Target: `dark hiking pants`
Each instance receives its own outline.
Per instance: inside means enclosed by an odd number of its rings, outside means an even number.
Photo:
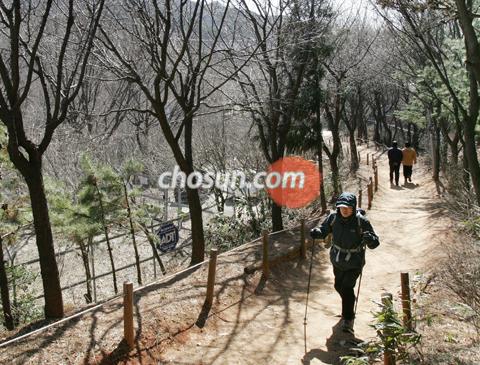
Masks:
[[[400,165],[401,164],[397,163],[390,162],[390,182],[393,183],[393,176],[395,173],[395,182],[397,186],[399,183]]]
[[[405,178],[411,178],[412,174],[413,166],[409,166],[403,165],[403,173]]]
[[[338,269],[334,267],[333,270],[334,270],[335,282],[334,286],[336,290],[340,295],[342,300],[342,317],[346,320],[353,320],[355,316],[354,312],[355,298],[354,288],[356,284],[358,278],[361,273],[361,269],[356,269],[344,271]]]

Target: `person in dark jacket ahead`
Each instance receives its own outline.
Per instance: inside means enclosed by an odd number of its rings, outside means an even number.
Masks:
[[[355,296],[354,289],[357,280],[360,275],[365,264],[365,246],[371,249],[376,248],[379,244],[379,240],[367,218],[359,212],[357,212],[357,200],[355,194],[344,192],[339,197],[336,203],[336,212],[330,214],[319,227],[313,228],[310,233],[311,237],[315,239],[324,239],[332,232],[332,245],[330,251],[330,260],[333,266],[333,270],[335,278],[334,286],[336,290],[340,295],[342,300],[342,330],[353,333]]]
[[[395,174],[395,183],[397,187],[399,184],[399,174],[400,166],[402,162],[403,158],[403,154],[402,152],[398,147],[398,143],[395,141],[392,142],[392,146],[388,151],[388,155],[390,170],[390,184],[394,185],[393,184],[393,174]]]

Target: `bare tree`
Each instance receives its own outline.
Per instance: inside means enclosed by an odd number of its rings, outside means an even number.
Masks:
[[[272,163],[283,157],[286,151],[287,136],[292,124],[297,107],[297,101],[304,79],[307,66],[312,59],[312,51],[317,42],[322,42],[328,27],[331,14],[325,0],[296,1],[281,0],[276,7],[272,2],[253,1],[249,2],[241,0],[241,10],[255,41],[246,47],[260,47],[260,52],[255,54],[255,61],[250,69],[244,69],[239,76],[238,81],[245,100],[236,100],[245,110],[249,111],[257,131],[261,147],[267,161]],[[272,230],[277,231],[283,229],[282,214],[282,207],[272,201]],[[249,37],[248,42],[253,42]]]
[[[108,22],[103,23],[98,41],[97,57],[103,65],[113,74],[135,86],[143,93],[148,101],[148,106],[126,106],[126,108],[137,112],[150,114],[158,123],[180,169],[188,176],[195,168],[192,140],[194,120],[200,111],[208,106],[209,98],[219,90],[238,72],[238,68],[232,70],[228,68],[224,60],[233,50],[234,39],[223,34],[224,24],[233,20],[229,0],[224,4],[199,0],[190,2],[166,0],[162,1],[124,0],[111,5],[108,9]],[[186,187],[192,228],[192,240],[193,244],[191,265],[203,261],[205,248],[203,228],[202,209],[198,190]]]
[[[334,50],[331,57],[324,61],[323,65],[327,71],[326,95],[323,106],[328,127],[332,133],[332,148],[325,144],[323,148],[329,159],[332,176],[333,193],[332,200],[339,195],[342,189],[340,178],[339,165],[338,160],[342,150],[340,134],[342,117],[347,121],[347,127],[350,137],[350,150],[355,152],[352,168],[357,164],[356,142],[354,135],[356,126],[351,118],[345,118],[346,90],[356,83],[362,83],[361,77],[358,77],[357,72],[369,53],[371,47],[376,38],[376,34],[370,30],[369,24],[365,14],[362,18],[360,11],[352,14],[337,25],[332,37],[331,43]]]
[[[424,55],[428,60],[445,86],[461,118],[465,148],[465,154],[467,166],[478,203],[480,203],[480,164],[478,158],[475,141],[475,130],[480,110],[479,84],[480,80],[480,58],[478,37],[473,27],[473,20],[476,16],[473,1],[469,0],[455,0],[454,4],[449,1],[423,1],[405,2],[397,0],[378,0],[377,3],[384,7],[388,7],[397,11],[403,22],[398,21],[379,9],[387,23],[393,31],[404,36],[416,51]],[[452,75],[448,72],[447,61],[438,36],[440,30],[445,30],[449,23],[455,23],[457,18],[461,26],[466,50],[469,96],[467,101],[462,100],[460,93],[452,83]],[[452,16],[447,19],[444,12]]]
[[[104,0],[92,1],[85,5],[72,0],[58,1],[48,0],[40,2],[14,0],[12,1],[0,1],[0,42],[3,46],[0,51],[0,75],[2,82],[0,88],[0,119],[6,125],[8,132],[8,152],[11,160],[24,178],[28,186],[31,202],[44,292],[46,318],[63,316],[63,304],[48,208],[43,181],[42,166],[42,158],[50,143],[56,129],[67,119],[69,107],[78,94],[83,80],[93,43],[103,9]],[[28,108],[34,97],[40,98],[38,108],[33,115],[28,115]],[[27,129],[31,129],[33,133],[27,133]],[[31,125],[27,124],[30,117]]]
[[[350,151],[350,170],[355,171],[359,168],[359,164],[356,140],[355,135],[356,130],[362,126],[366,126],[365,122],[367,109],[365,103],[366,96],[361,83],[357,83],[348,93],[347,91],[345,106],[342,118],[346,126],[349,133]],[[364,135],[365,131],[359,134]]]

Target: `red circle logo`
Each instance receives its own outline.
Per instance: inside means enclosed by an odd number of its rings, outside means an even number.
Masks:
[[[289,208],[300,208],[308,205],[318,197],[322,178],[320,173],[316,164],[301,157],[286,157],[278,160],[269,166],[267,175],[265,179],[265,185],[268,193],[277,205]]]

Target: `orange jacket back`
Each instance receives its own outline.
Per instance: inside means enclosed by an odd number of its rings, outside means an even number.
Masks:
[[[416,163],[416,152],[413,148],[409,147],[411,148],[403,148],[402,151],[403,156],[402,163],[402,164],[407,166],[411,166]]]

